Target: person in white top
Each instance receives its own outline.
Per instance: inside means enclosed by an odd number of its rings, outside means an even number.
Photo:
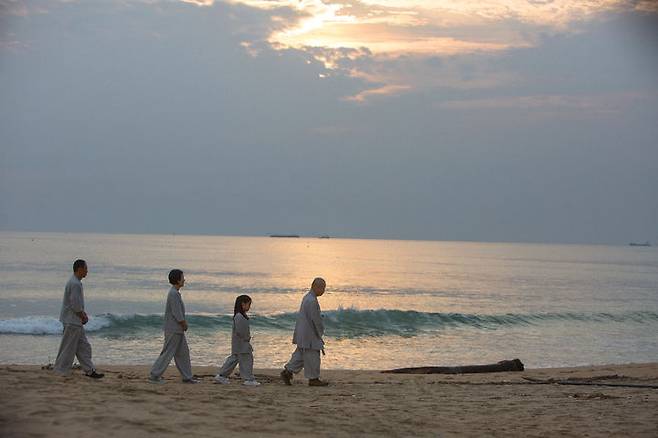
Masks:
[[[235,301],[232,331],[231,354],[226,359],[223,365],[214,379],[216,383],[225,384],[230,383],[229,376],[239,363],[240,377],[244,380],[243,384],[249,386],[257,386],[261,384],[255,380],[253,373],[253,348],[250,343],[251,337],[250,333],[249,320],[247,313],[250,309],[252,301],[248,295],[239,295]]]
[[[185,333],[188,329],[185,312],[185,307],[179,290],[184,287],[185,279],[183,271],[175,268],[169,272],[168,279],[171,287],[168,293],[165,309],[163,330],[165,338],[163,348],[158,358],[152,366],[149,377],[149,382],[162,384],[166,381],[162,377],[173,357],[184,383],[200,383],[192,374],[190,355]]]
[[[320,351],[324,352],[324,342],[322,338],[324,334],[324,327],[318,298],[324,294],[326,287],[325,279],[317,277],[313,280],[310,291],[303,298],[297,318],[292,341],[297,347],[288,363],[284,367],[280,375],[286,385],[290,385],[294,374],[304,369],[304,375],[309,381],[309,386],[327,386],[328,382],[320,380],[320,366],[321,362]]]
[[[54,367],[54,371],[60,375],[66,376],[70,375],[74,358],[77,357],[86,376],[93,378],[103,378],[104,374],[96,372],[92,359],[92,348],[86,337],[84,326],[89,319],[85,311],[83,287],[81,280],[87,276],[88,268],[85,260],[77,259],[73,265],[73,274],[66,285],[59,319],[63,325],[63,334]]]

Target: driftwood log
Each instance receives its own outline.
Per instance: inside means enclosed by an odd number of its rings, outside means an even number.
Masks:
[[[420,374],[455,374],[478,373],[508,372],[511,371],[524,371],[524,364],[518,359],[500,361],[495,364],[479,365],[472,365],[445,367],[438,367],[432,366],[420,367],[404,368],[382,371],[382,373]]]

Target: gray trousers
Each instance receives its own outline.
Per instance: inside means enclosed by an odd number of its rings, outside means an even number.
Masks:
[[[92,359],[92,348],[88,341],[83,327],[71,324],[64,324],[64,330],[54,368],[55,372],[62,375],[70,375],[74,358],[77,357],[82,369],[87,373],[92,372],[95,368]]]
[[[320,369],[321,359],[319,350],[305,349],[297,347],[290,360],[285,366],[285,369],[293,373],[298,373],[303,367],[304,371],[304,376],[308,379],[318,379],[320,376]]]
[[[253,373],[253,353],[241,353],[237,354],[232,354],[227,357],[218,374],[224,377],[229,377],[237,365],[239,364],[240,377],[246,380],[255,380]]]
[[[173,357],[177,368],[184,380],[189,380],[193,378],[190,359],[189,348],[184,333],[165,333],[165,338],[164,345],[159,357],[155,362],[150,373],[152,378],[158,378],[162,376],[168,367]]]

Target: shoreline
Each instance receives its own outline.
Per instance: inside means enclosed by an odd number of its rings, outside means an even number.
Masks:
[[[217,436],[221,432],[253,436],[510,436],[656,436],[658,432],[658,389],[633,387],[579,386],[534,383],[524,379],[557,380],[576,379],[599,383],[658,385],[658,365],[654,363],[532,369],[518,372],[448,375],[383,374],[378,371],[346,370],[322,370],[322,378],[332,382],[328,388],[309,388],[301,375],[296,376],[292,388],[282,385],[276,369],[255,369],[256,378],[263,384],[259,387],[245,387],[233,376],[230,385],[211,384],[217,368],[200,366],[192,368],[203,383],[196,385],[182,384],[173,363],[165,374],[166,385],[151,385],[146,380],[149,367],[140,365],[98,365],[107,376],[99,381],[86,378],[77,370],[68,378],[59,377],[37,365],[0,365],[0,435],[7,437],[121,436],[142,437],[183,435],[190,436]]]

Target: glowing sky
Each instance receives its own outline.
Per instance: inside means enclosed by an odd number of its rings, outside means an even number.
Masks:
[[[234,3],[265,11],[276,25],[265,39],[273,48],[281,50],[293,48],[304,51],[315,49],[316,56],[328,69],[338,69],[340,59],[354,60],[364,56],[372,60],[383,60],[401,56],[424,57],[502,52],[509,49],[535,46],[540,38],[548,34],[578,32],[583,23],[594,20],[605,20],[605,13],[629,11],[658,11],[658,3],[650,1],[603,0],[362,0],[229,0]],[[365,78],[378,85],[349,97],[352,101],[364,101],[368,96],[394,94],[420,87],[429,80],[424,72],[414,76],[350,66],[344,71],[354,76]],[[215,0],[182,0],[203,7],[213,7]],[[442,82],[430,80],[429,85],[455,85],[454,78],[446,77]],[[490,78],[489,83],[501,84],[500,78]],[[479,82],[460,86],[481,86],[484,81]],[[317,49],[323,49],[322,55],[317,55]],[[252,41],[244,41],[245,46],[250,46]]]
[[[271,233],[326,234],[341,236],[461,240],[608,242],[658,240],[658,19],[658,2],[641,0],[116,0],[0,0],[0,229],[70,230],[261,235]],[[72,192],[78,193],[82,218],[71,225],[70,205]]]
[[[268,42],[286,47],[366,48],[376,54],[452,54],[481,50],[486,51],[533,44],[533,33],[552,31],[569,31],[571,24],[599,18],[603,14],[610,11],[658,11],[656,3],[649,1],[630,2],[625,0],[488,0],[339,0],[231,0],[231,2],[271,12],[272,19],[281,22],[281,28],[269,35]],[[182,0],[202,6],[212,6],[215,2],[211,0]],[[284,10],[294,11],[294,15],[284,18],[277,13]],[[535,26],[535,28],[515,28],[516,23]]]

